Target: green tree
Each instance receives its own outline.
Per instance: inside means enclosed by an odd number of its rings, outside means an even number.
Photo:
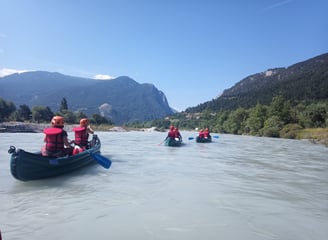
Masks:
[[[0,121],[2,121],[8,119],[9,119],[10,115],[16,111],[16,107],[13,102],[7,101],[1,98],[0,99]]]
[[[262,130],[262,135],[268,137],[280,137],[280,130],[282,129],[283,123],[278,116],[272,116],[267,119],[266,120],[264,124],[264,128]]]
[[[284,123],[290,123],[291,119],[291,105],[289,101],[285,101],[283,97],[281,96],[276,96],[272,98],[272,101],[269,107],[268,108],[268,117],[276,116]]]
[[[229,116],[229,112],[227,111],[222,111],[220,112],[216,115],[216,117],[215,124],[213,129],[212,130],[212,131],[221,132],[225,132],[225,130],[223,126],[225,121],[227,121],[227,120]]]
[[[303,127],[308,126],[306,125],[310,125],[306,122],[308,121],[307,117],[305,113],[306,105],[304,103],[300,103],[296,105],[295,110],[296,117],[294,118],[296,118],[296,122],[302,126]]]
[[[259,134],[261,128],[262,129],[263,128],[265,119],[266,117],[266,108],[262,105],[260,103],[256,103],[258,104],[253,108],[250,109],[249,117],[246,121],[246,131],[252,135],[254,135]]]
[[[151,121],[151,124],[147,125],[147,123],[143,123],[143,126],[146,127],[155,127],[165,129],[169,128],[170,124],[170,121],[168,120],[162,119],[159,119]]]
[[[32,108],[32,120],[39,123],[42,122],[50,122],[54,114],[48,106],[36,106]]]
[[[61,101],[60,107],[59,111],[62,113],[63,113],[68,110],[68,106],[66,98],[63,98]]]
[[[93,114],[91,120],[90,118],[90,123],[97,124],[95,125],[104,124],[112,124],[112,122],[106,118],[98,114]]]
[[[80,111],[76,111],[78,112],[75,112],[76,123],[78,123],[80,119],[85,118],[87,118],[87,115],[84,113]]]
[[[230,113],[228,118],[227,121],[225,121],[223,125],[225,130],[230,133],[235,134],[240,134],[244,132],[245,130],[246,120],[248,117],[248,111],[243,108],[239,108]]]
[[[306,125],[304,126],[309,128],[316,127],[325,127],[326,125],[326,121],[328,109],[328,107],[326,103],[315,103],[308,105],[303,112],[303,124]]]
[[[67,110],[63,112],[62,115],[64,117],[65,123],[72,124],[76,123],[77,122],[76,115],[71,111]]]
[[[32,118],[32,113],[29,107],[25,104],[21,105],[20,105],[19,109],[17,111],[17,115],[19,119],[26,120],[31,120]]]
[[[203,110],[200,116],[200,121],[201,119],[199,127],[201,128],[205,128],[209,126],[210,120],[212,116],[211,117],[211,113],[209,109],[205,109],[204,112]]]

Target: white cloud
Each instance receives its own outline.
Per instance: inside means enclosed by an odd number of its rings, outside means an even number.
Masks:
[[[294,0],[283,0],[285,1],[281,1],[271,5],[267,7],[266,6],[266,10],[272,9],[283,6],[292,2]]]
[[[101,80],[109,80],[115,78],[113,77],[108,75],[102,74],[98,74],[94,76],[94,79]]]
[[[2,77],[16,73],[17,73],[29,72],[31,70],[20,70],[14,69],[2,68],[4,69],[0,69],[0,77]]]

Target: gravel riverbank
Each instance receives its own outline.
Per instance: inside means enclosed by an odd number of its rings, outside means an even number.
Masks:
[[[43,132],[43,129],[51,126],[49,124],[45,124],[18,122],[2,122],[4,123],[0,123],[0,132],[8,132],[13,133],[22,132],[39,133]],[[65,126],[65,130],[69,131],[72,127],[72,126],[67,125],[69,126]]]

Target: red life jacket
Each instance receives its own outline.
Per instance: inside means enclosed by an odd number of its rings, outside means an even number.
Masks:
[[[47,151],[55,153],[56,152],[63,151],[64,149],[64,144],[62,134],[63,130],[59,128],[47,128],[42,131],[46,134],[45,141],[46,143],[45,148]]]
[[[204,138],[204,132],[199,132],[199,136],[200,138]]]
[[[175,132],[172,130],[171,129],[168,133],[168,137],[173,138],[175,138]]]
[[[87,128],[85,127],[77,127],[72,130],[75,132],[75,144],[79,145],[80,146],[87,146],[88,144],[88,139],[89,135],[87,131]]]
[[[210,137],[208,136],[210,135],[208,131],[204,131],[204,137],[206,138]]]

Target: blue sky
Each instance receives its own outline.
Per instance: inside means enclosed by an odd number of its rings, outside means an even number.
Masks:
[[[286,67],[309,58],[328,52],[328,1],[324,0],[194,0],[87,0],[81,1],[75,0],[0,0],[0,76],[13,72],[25,70],[41,70],[62,73],[68,75],[92,78],[96,76],[128,76],[140,83],[151,83],[165,93],[171,107],[181,110],[216,98],[223,90],[231,87],[245,77],[275,67]]]

